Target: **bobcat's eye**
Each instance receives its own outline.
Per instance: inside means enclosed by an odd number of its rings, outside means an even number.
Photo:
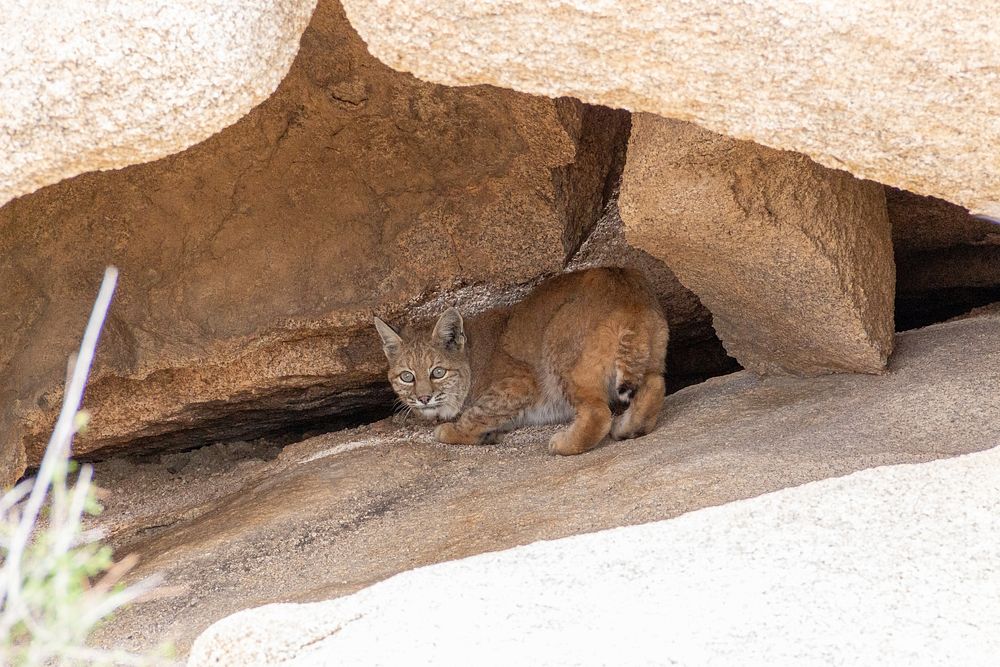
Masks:
[[[399,378],[402,382],[408,384],[413,383],[415,378],[412,372],[406,371],[400,373]]]
[[[446,369],[439,367],[434,367],[431,372],[431,377],[434,379],[438,379],[443,378],[446,374]]]

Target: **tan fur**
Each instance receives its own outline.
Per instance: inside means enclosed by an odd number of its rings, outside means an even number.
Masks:
[[[668,332],[666,319],[642,275],[630,269],[601,267],[557,276],[540,285],[528,298],[508,311],[496,311],[481,318],[467,330],[457,310],[448,308],[430,333],[405,330],[401,336],[376,317],[376,322],[390,366],[388,377],[401,401],[425,419],[452,419],[458,415],[457,421],[439,425],[434,434],[439,441],[454,444],[476,444],[489,441],[498,433],[526,424],[572,422],[568,428],[555,434],[548,445],[552,453],[567,455],[589,451],[609,435],[616,440],[644,435],[654,429],[664,396],[664,370]],[[434,368],[444,369],[445,375],[437,380],[431,376]],[[413,373],[413,382],[403,382],[401,374]]]

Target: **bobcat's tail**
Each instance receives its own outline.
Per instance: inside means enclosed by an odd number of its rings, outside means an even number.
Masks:
[[[609,398],[609,403],[613,413],[620,414],[628,409],[642,383],[649,361],[649,346],[642,342],[637,332],[631,329],[623,329],[619,335],[618,347],[614,362],[615,372]]]

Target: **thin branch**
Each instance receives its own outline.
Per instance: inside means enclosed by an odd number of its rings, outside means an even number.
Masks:
[[[50,439],[20,521],[11,538],[4,570],[7,585],[0,588],[0,605],[4,604],[6,597],[14,597],[20,594],[19,586],[21,562],[31,532],[40,511],[55,469],[68,454],[75,426],[75,419],[81,403],[84,389],[95,353],[97,342],[110,305],[117,281],[118,271],[113,267],[108,267],[105,272],[99,293],[87,324],[70,381],[64,395],[61,411]]]

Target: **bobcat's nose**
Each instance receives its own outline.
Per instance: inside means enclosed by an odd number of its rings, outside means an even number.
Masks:
[[[429,395],[422,395],[417,397],[417,400],[422,404],[427,404],[431,400],[431,396]]]

